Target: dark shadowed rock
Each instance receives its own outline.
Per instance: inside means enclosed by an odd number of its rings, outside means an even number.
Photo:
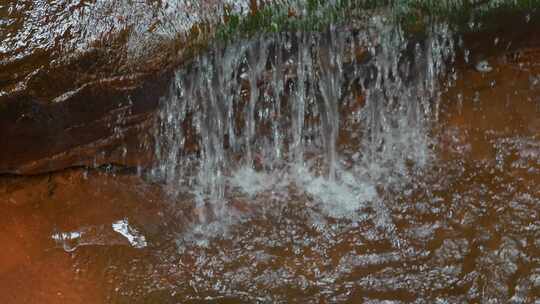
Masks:
[[[152,118],[152,112],[155,108],[167,82],[167,74],[157,76],[147,77],[142,80],[123,78],[103,80],[87,84],[75,92],[71,92],[60,100],[48,103],[29,96],[9,96],[0,114],[0,128],[3,134],[0,140],[0,171],[23,174],[51,171],[72,166],[91,166],[106,163],[119,163],[133,165],[144,161],[145,144]]]

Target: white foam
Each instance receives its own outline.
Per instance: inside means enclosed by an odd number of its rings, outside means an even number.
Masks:
[[[243,166],[238,170],[234,172],[232,176],[229,180],[231,186],[237,189],[250,196],[256,196],[256,195],[269,190],[275,187],[279,182],[276,175],[270,173],[257,171],[249,167]]]
[[[312,197],[325,214],[334,217],[343,218],[351,218],[355,217],[355,212],[365,205],[368,202],[375,200],[378,196],[374,185],[355,177],[352,173],[346,171],[340,170],[338,174],[338,178],[334,180],[321,176],[316,176],[308,169],[304,167],[300,167],[295,169],[296,173],[295,179],[297,183],[308,195]]]

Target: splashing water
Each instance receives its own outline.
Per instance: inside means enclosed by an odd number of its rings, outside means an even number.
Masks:
[[[446,62],[453,60],[453,38],[447,25],[431,25],[426,40],[410,42],[398,25],[391,24],[382,17],[373,17],[364,30],[332,26],[322,33],[289,32],[267,35],[220,48],[198,57],[187,67],[177,71],[168,95],[162,99],[156,138],[156,165],[152,175],[165,183],[172,198],[190,192],[200,207],[210,205],[214,214],[224,216],[224,203],[233,196],[244,195],[251,197],[267,192],[284,194],[293,191],[307,196],[328,215],[336,217],[353,217],[364,204],[377,201],[381,191],[405,183],[411,170],[420,170],[429,164],[431,140],[428,135],[431,122],[437,119],[439,105],[439,79],[445,72]]]

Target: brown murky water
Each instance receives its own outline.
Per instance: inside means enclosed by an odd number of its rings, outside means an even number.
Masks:
[[[212,228],[227,231],[219,238],[201,238],[202,231],[211,228],[196,224],[200,211],[187,205],[172,205],[160,187],[129,171],[75,169],[37,177],[3,177],[0,181],[0,245],[0,303],[172,303],[201,302],[234,303],[240,302],[327,303],[337,302],[370,303],[538,303],[540,298],[540,55],[537,50],[527,50],[487,59],[492,71],[480,72],[471,67],[461,71],[456,85],[445,93],[439,122],[432,135],[437,140],[436,157],[427,169],[416,172],[403,190],[382,192],[383,201],[363,207],[357,219],[337,219],[326,216],[304,196],[291,193],[285,202],[270,195],[230,203],[231,221]]]

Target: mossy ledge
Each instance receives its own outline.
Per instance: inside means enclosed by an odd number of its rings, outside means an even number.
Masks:
[[[363,19],[375,14],[382,14],[387,15],[389,22],[399,22],[408,33],[417,33],[423,31],[425,23],[434,20],[446,21],[452,24],[458,32],[488,31],[497,25],[501,14],[522,15],[524,20],[533,21],[540,16],[540,0],[408,0],[300,0],[262,1],[252,0],[249,12],[233,12],[225,6],[223,21],[215,30],[215,41],[223,43],[249,37],[256,34],[289,31],[319,31],[331,24],[350,24],[361,23]]]

